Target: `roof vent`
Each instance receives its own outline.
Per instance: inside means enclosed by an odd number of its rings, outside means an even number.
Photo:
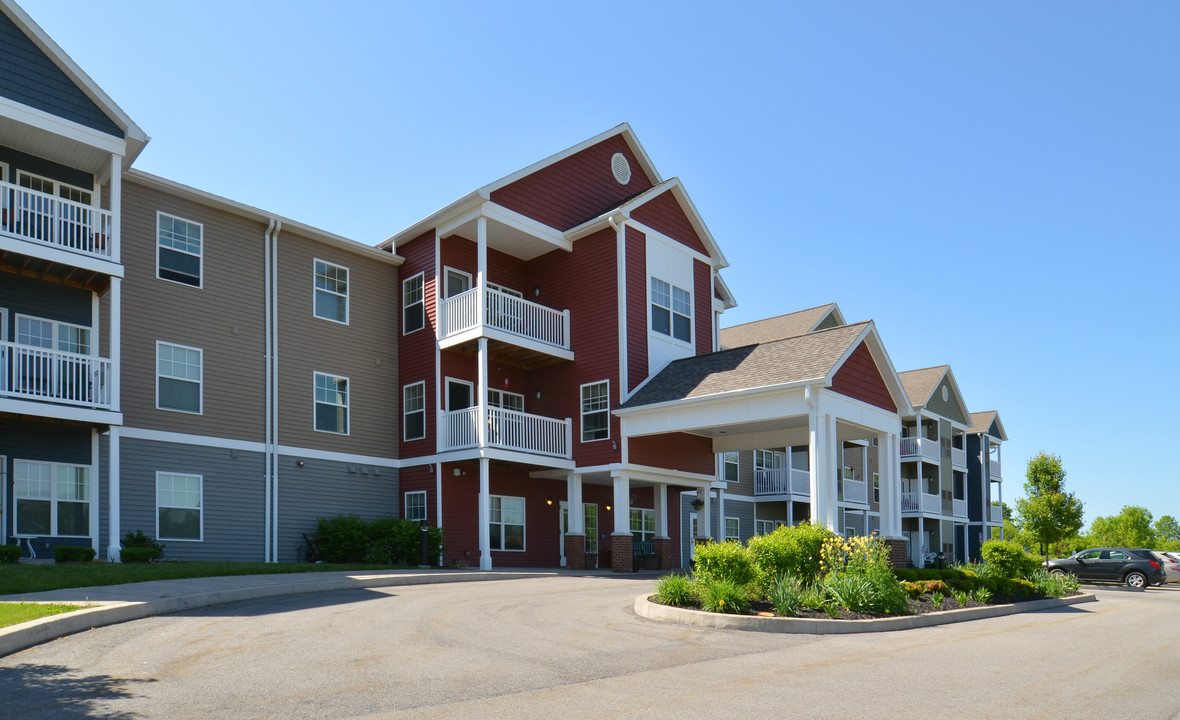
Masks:
[[[614,178],[622,185],[628,184],[631,178],[631,169],[628,159],[621,153],[615,153],[611,159],[611,167]]]
[[[949,393],[948,388],[944,385],[941,390],[941,395],[944,402],[948,401],[949,397]]]

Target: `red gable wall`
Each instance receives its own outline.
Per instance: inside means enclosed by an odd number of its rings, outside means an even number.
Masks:
[[[707,256],[709,254],[702,240],[695,230],[673,193],[669,189],[630,212],[632,218],[677,240],[687,246]]]
[[[863,341],[853,352],[833,377],[832,390],[849,397],[860,400],[891,412],[897,412],[897,408],[866,345]]]
[[[652,186],[651,179],[646,176],[640,164],[620,134],[537,171],[492,193],[491,201],[560,230],[565,231],[605,212]],[[631,165],[632,175],[628,185],[619,185],[611,172],[611,158],[616,152],[623,154]]]

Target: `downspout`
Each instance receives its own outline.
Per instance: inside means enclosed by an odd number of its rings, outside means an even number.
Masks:
[[[264,259],[265,353],[265,407],[264,474],[265,496],[264,541],[264,562],[272,562],[269,538],[269,530],[272,520],[271,515],[272,443],[271,428],[272,392],[271,361],[273,351],[271,337],[272,314],[271,301],[271,265],[270,261],[272,237],[276,222],[272,217],[264,236]]]
[[[280,440],[278,412],[279,404],[278,355],[279,357],[278,332],[279,311],[278,306],[278,238],[282,225],[281,221],[275,220],[271,246],[272,256],[269,262],[273,262],[271,289],[271,346],[272,350],[270,362],[271,388],[271,452],[272,484],[271,501],[272,505],[271,542],[271,557],[274,562],[278,562],[279,485],[278,450]]]

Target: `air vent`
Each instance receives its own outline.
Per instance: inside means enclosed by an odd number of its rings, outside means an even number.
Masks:
[[[621,153],[616,153],[612,156],[611,163],[611,167],[614,178],[622,185],[628,184],[631,178],[631,170],[629,162],[625,156]]]

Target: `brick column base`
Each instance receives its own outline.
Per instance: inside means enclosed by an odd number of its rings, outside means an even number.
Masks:
[[[909,561],[907,549],[909,544],[905,538],[886,538],[884,541],[890,549],[890,557],[893,567],[898,568],[903,568],[907,567]]]
[[[633,536],[630,532],[620,534],[612,534],[611,541],[612,570],[617,573],[630,573],[634,571],[633,560]]]
[[[584,534],[579,534],[569,533],[565,535],[565,552],[567,565],[567,569],[582,570],[586,569],[585,541],[586,539]]]
[[[658,569],[663,570],[671,569],[672,564],[672,551],[673,547],[671,539],[666,537],[657,537],[652,539],[653,550],[658,559]]]

